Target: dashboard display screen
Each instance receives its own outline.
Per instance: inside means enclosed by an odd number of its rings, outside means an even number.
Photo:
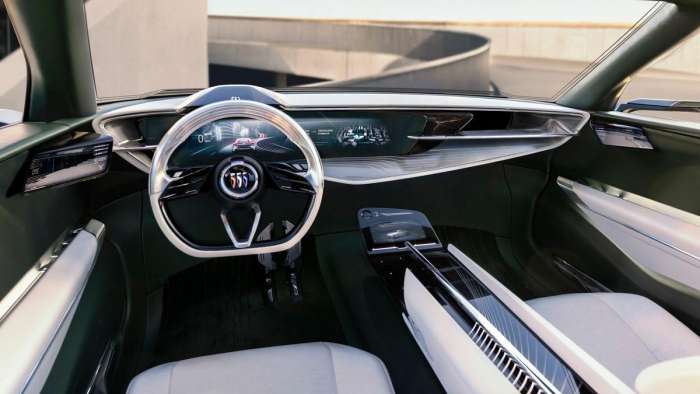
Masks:
[[[416,142],[406,137],[421,134],[425,124],[425,118],[417,114],[408,113],[400,114],[384,112],[356,112],[349,116],[347,112],[321,111],[306,111],[288,114],[299,123],[314,143],[322,158],[359,156],[396,155],[408,153]],[[261,161],[284,161],[304,158],[301,151],[289,140],[283,132],[270,123],[252,119],[230,118],[215,121],[205,125],[190,135],[189,139],[178,148],[171,158],[171,165],[175,167],[188,167],[194,165],[214,165],[225,158],[238,154],[251,156]]]
[[[191,134],[187,142],[183,143],[174,153],[171,158],[171,165],[175,167],[188,167],[192,165],[214,165],[228,157],[236,155],[245,155],[252,156],[261,161],[291,160],[303,158],[299,149],[287,139],[286,135],[276,127],[268,122],[250,119],[242,119],[233,118],[218,120],[207,124]]]

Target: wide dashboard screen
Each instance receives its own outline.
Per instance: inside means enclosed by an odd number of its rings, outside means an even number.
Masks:
[[[382,112],[353,113],[351,117],[345,112],[308,111],[288,114],[299,123],[315,144],[322,158],[358,156],[396,155],[408,153],[415,142],[407,137],[420,134],[425,124],[425,117],[417,114],[406,113],[401,114]],[[191,134],[188,140],[178,148],[171,158],[171,166],[188,167],[194,165],[213,165],[226,158],[236,154],[249,155],[261,161],[278,161],[299,159],[303,158],[300,150],[287,138],[285,134],[270,123],[251,119],[228,118],[216,121],[207,124]]]

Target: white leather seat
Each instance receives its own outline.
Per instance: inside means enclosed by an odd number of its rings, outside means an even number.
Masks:
[[[659,362],[684,357],[700,355],[700,338],[688,328],[662,308],[647,298],[637,295],[617,293],[589,293],[585,294],[569,294],[530,300],[528,304],[561,331],[628,385],[634,388],[636,376],[644,369]]]
[[[231,393],[271,394],[282,393],[336,393],[341,394],[348,393],[385,394],[394,392],[388,373],[382,361],[373,355],[352,347],[330,343],[319,342],[264,348],[212,355],[164,364],[150,369],[133,378],[128,390],[128,394]]]

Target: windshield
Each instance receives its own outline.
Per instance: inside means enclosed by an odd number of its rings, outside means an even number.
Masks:
[[[251,84],[271,88],[302,87],[307,88],[386,89],[471,92],[481,94],[552,99],[570,81],[617,41],[653,7],[655,3],[632,0],[593,0],[578,2],[567,0],[494,0],[490,1],[420,0],[364,0],[330,3],[326,0],[233,2],[226,0],[173,1],[153,0],[140,2],[92,0],[86,3],[98,97],[131,96],[161,89],[201,88],[221,84]]]

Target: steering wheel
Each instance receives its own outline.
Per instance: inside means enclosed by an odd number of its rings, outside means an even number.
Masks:
[[[271,106],[253,101],[240,100],[218,102],[201,107],[183,116],[165,134],[155,151],[149,176],[149,199],[156,222],[168,240],[181,251],[194,257],[209,258],[279,252],[289,249],[300,242],[311,226],[319,210],[323,193],[323,170],[320,156],[313,142],[299,124],[283,112]],[[195,163],[186,169],[174,164],[172,158],[175,153],[181,155],[184,149],[177,150],[192,140],[193,133],[210,124],[224,119],[260,121],[277,129],[300,151],[302,159],[274,161],[260,159],[260,155],[255,149],[237,150],[231,147],[217,163]],[[213,245],[201,244],[180,227],[170,215],[168,205],[175,197],[185,201],[188,210],[204,203],[209,210],[213,204],[218,211],[217,225],[222,226],[228,238],[223,244]],[[285,212],[278,206],[286,203],[284,193],[302,194],[308,198],[303,206],[303,213],[296,224],[278,216],[277,212]],[[273,212],[270,221],[283,220],[287,228],[283,237],[275,239],[258,236],[262,213]],[[207,190],[212,197],[205,201],[196,198],[202,190]],[[191,160],[200,160],[196,155],[190,155]],[[271,200],[271,193],[276,197]],[[248,229],[241,232],[241,227]]]

